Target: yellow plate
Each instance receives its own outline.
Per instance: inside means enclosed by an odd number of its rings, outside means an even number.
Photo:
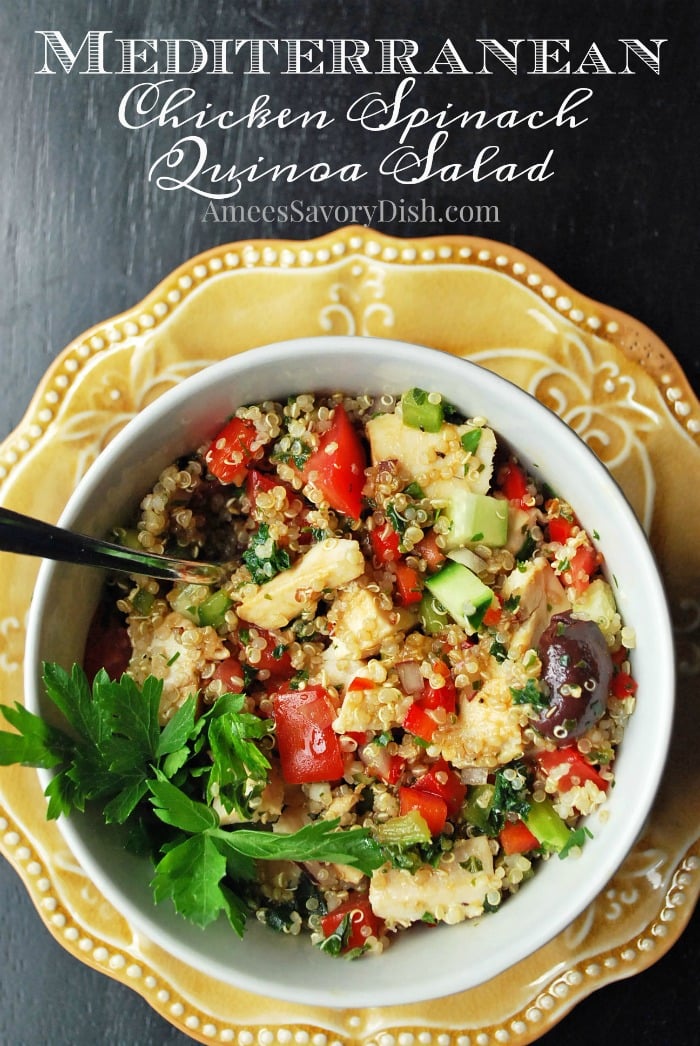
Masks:
[[[34,770],[15,767],[0,769],[0,848],[18,871],[50,932],[78,959],[132,987],[177,1028],[203,1042],[340,1044],[439,1045],[447,1035],[457,1046],[530,1043],[560,1019],[577,1001],[607,982],[644,969],[672,945],[687,922],[700,889],[700,711],[696,703],[700,662],[700,543],[687,540],[700,515],[700,406],[673,355],[651,332],[633,319],[578,294],[536,261],[507,245],[471,238],[392,239],[362,228],[347,228],[310,242],[254,241],[214,248],[181,266],[134,309],[96,327],[67,347],[48,370],[20,426],[0,447],[0,498],[5,505],[54,521],[84,470],[126,421],[160,393],[210,363],[260,344],[323,333],[374,335],[421,343],[465,356],[513,380],[555,410],[592,446],[622,485],[651,537],[667,584],[677,632],[679,679],[678,710],[669,764],[648,827],[619,872],[592,905],[560,936],[517,967],[483,986],[440,1002],[372,1010],[324,1010],[266,1000],[207,979],[138,935],[95,890],[68,851],[55,825],[44,820],[45,805]],[[3,701],[22,700],[22,663],[26,616],[38,563],[0,553],[0,680]]]

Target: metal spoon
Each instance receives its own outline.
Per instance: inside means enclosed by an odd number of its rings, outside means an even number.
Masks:
[[[224,566],[201,562],[183,560],[122,546],[55,526],[0,506],[0,550],[54,560],[110,569],[119,572],[140,574],[160,579],[178,580],[196,584],[213,585],[225,579],[227,572]]]

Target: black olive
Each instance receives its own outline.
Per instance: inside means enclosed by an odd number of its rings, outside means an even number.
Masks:
[[[549,703],[532,722],[539,733],[561,746],[568,744],[591,728],[605,714],[613,668],[612,661],[603,633],[595,622],[575,619],[569,611],[554,616],[540,639],[538,651],[542,666],[541,679],[546,685]]]

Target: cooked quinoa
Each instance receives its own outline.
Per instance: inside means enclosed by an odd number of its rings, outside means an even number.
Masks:
[[[227,692],[244,693],[246,710],[275,723],[264,748],[272,766],[266,782],[251,782],[247,821],[284,834],[316,820],[339,818],[340,827],[365,826],[386,847],[387,863],[370,878],[344,865],[262,861],[248,904],[259,920],[292,935],[309,930],[313,942],[337,953],[380,952],[397,933],[420,921],[457,923],[496,909],[557,851],[573,853],[586,841],[579,820],[603,804],[614,777],[614,756],[635,701],[629,656],[635,637],[621,620],[598,553],[571,506],[537,485],[481,417],[463,418],[438,394],[412,390],[401,397],[305,394],[239,408],[216,438],[165,468],[142,502],[129,539],[154,552],[228,563],[227,580],[221,588],[160,582],[137,575],[115,592],[131,645],[127,671],[140,684],[150,675],[163,680],[160,720],[165,723],[188,696],[195,693],[203,710]],[[244,819],[223,797],[213,803],[223,825]]]

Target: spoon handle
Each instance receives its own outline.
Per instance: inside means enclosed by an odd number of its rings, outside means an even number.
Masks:
[[[109,569],[120,572],[142,574],[159,579],[178,580],[200,584],[215,584],[223,580],[225,573],[222,567],[212,564],[176,559],[118,545],[55,526],[0,506],[0,550],[61,561]]]

